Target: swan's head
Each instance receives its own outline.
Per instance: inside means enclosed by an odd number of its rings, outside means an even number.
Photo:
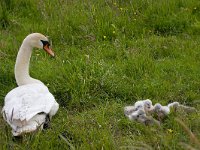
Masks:
[[[47,37],[39,33],[31,33],[33,34],[29,34],[24,40],[25,43],[32,47],[39,48],[39,49],[43,49],[49,54],[52,56],[54,56],[54,52],[51,50],[49,41]]]
[[[147,99],[143,101],[144,103],[144,105],[147,110],[151,110],[153,108],[152,103],[152,101],[148,99]]]
[[[144,109],[144,105],[143,101],[137,101],[134,105],[135,109],[137,110]]]
[[[162,106],[162,105],[158,103],[154,105],[154,111],[158,113],[163,113],[161,114],[166,115],[170,113],[170,108],[169,110],[168,106]]]
[[[137,121],[139,119],[144,117],[145,116],[147,115],[145,114],[144,110],[139,110],[132,113],[132,114],[128,116],[130,120],[136,120]]]
[[[169,108],[176,108],[180,105],[179,102],[174,102],[167,105]]]
[[[154,111],[156,111],[157,112],[162,110],[162,105],[160,103],[156,103],[154,106]]]

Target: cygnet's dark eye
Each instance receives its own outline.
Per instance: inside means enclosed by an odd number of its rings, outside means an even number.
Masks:
[[[47,45],[48,46],[50,46],[50,43],[47,41],[41,40],[42,44],[43,42],[43,47]]]

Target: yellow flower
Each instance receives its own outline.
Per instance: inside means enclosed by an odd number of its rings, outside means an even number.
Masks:
[[[171,133],[174,131],[171,129],[167,129],[168,132]]]
[[[121,12],[123,9],[124,8],[120,8]]]
[[[106,36],[104,34],[103,38],[106,39]]]
[[[113,35],[114,34],[117,32],[113,31]]]

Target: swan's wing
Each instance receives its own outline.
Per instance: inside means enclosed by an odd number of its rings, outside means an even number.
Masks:
[[[54,106],[56,104],[58,105],[53,96],[45,85],[41,84],[30,84],[26,85],[20,86],[11,91],[6,95],[3,109],[4,117],[7,121],[12,122],[13,119],[20,119],[21,121],[26,120],[28,121],[29,120],[34,116],[39,113],[43,112],[48,114]]]

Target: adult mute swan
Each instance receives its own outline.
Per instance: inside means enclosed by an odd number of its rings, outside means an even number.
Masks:
[[[19,136],[25,133],[34,131],[39,128],[45,128],[53,115],[58,111],[59,105],[55,100],[54,96],[50,93],[47,87],[40,81],[29,76],[29,64],[32,51],[34,47],[41,49],[43,49],[52,56],[54,56],[54,52],[50,49],[50,45],[48,39],[43,35],[39,33],[32,33],[25,38],[19,50],[16,61],[15,68],[15,78],[18,86],[9,92],[6,96],[4,102],[4,106],[2,110],[3,117],[6,122],[11,126],[13,136]]]

